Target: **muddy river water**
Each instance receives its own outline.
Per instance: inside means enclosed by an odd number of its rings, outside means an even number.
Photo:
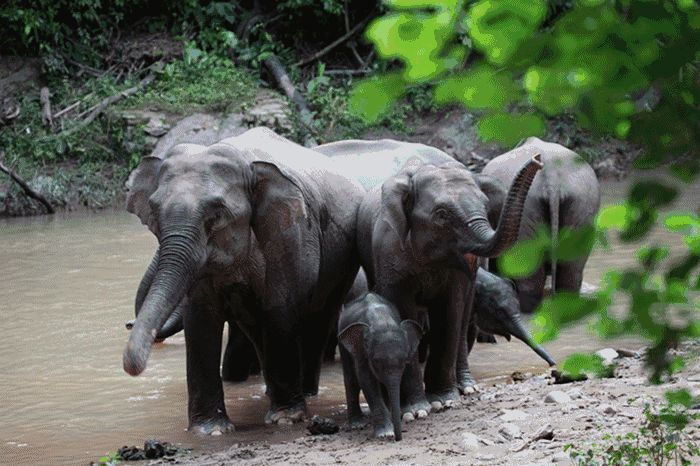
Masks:
[[[156,240],[134,216],[120,212],[104,212],[96,214],[72,214],[0,221],[0,464],[85,464],[123,445],[142,445],[145,439],[156,438],[198,449],[221,448],[238,442],[283,440],[301,432],[301,428],[265,427],[262,420],[267,407],[263,380],[257,376],[245,383],[225,385],[227,410],[238,430],[229,436],[203,440],[186,433],[186,396],[184,338],[179,334],[154,348],[146,372],[138,377],[131,377],[122,370],[121,353],[127,338],[124,322],[132,317],[134,292],[155,248]],[[497,381],[516,370],[545,371],[546,365],[522,343],[505,341],[497,345],[477,345],[470,361],[476,376],[483,384]],[[310,412],[337,416],[344,406],[344,392],[339,362],[324,367],[320,395],[310,402]],[[581,326],[565,331],[557,341],[544,345],[557,360],[571,353],[610,346],[638,348],[640,341],[599,342]],[[584,276],[587,282],[595,284],[606,269],[622,267],[633,262],[635,246],[614,244],[612,252],[595,251]],[[675,204],[677,209],[696,209],[700,195],[700,185],[695,185]],[[605,183],[604,202],[623,196],[626,183]],[[681,242],[678,237],[658,230],[652,237],[660,243],[675,246],[679,254]]]

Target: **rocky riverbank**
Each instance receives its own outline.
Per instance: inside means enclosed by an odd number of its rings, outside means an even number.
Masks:
[[[558,385],[548,373],[538,375],[514,373],[507,383],[484,387],[479,394],[463,398],[461,402],[444,412],[432,414],[426,418],[404,425],[404,440],[400,442],[384,442],[369,438],[369,429],[349,432],[343,429],[338,434],[311,436],[302,425],[289,427],[292,440],[280,443],[262,442],[234,445],[226,450],[156,461],[150,464],[213,465],[237,463],[247,465],[299,464],[316,465],[339,464],[400,464],[411,465],[434,464],[519,465],[575,464],[570,457],[571,450],[584,451],[596,444],[605,444],[604,437],[638,432],[644,421],[644,408],[647,404],[656,410],[665,403],[664,392],[684,388],[697,396],[700,392],[700,342],[685,343],[675,353],[688,357],[686,368],[667,383],[657,386],[648,384],[644,371],[642,358],[638,352],[622,351],[607,355],[616,365],[613,378],[597,379]],[[687,427],[688,438],[683,441],[700,443],[700,424]],[[693,412],[700,414],[697,404]],[[564,450],[567,445],[574,446],[569,450]]]

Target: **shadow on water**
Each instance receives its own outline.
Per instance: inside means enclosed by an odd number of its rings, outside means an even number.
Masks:
[[[123,323],[133,315],[133,296],[156,245],[155,238],[131,215],[106,211],[97,215],[69,215],[0,221],[0,297],[3,333],[0,342],[0,394],[0,464],[83,464],[123,445],[140,445],[149,437],[200,449],[221,448],[235,443],[262,440],[273,442],[294,438],[303,432],[303,426],[265,428],[262,421],[267,405],[262,378],[254,377],[242,384],[225,384],[227,409],[238,430],[232,435],[203,441],[186,433],[186,397],[184,339],[181,334],[154,348],[147,371],[140,377],[129,377],[121,368],[121,353],[128,336]],[[548,367],[523,344],[517,341],[495,345],[478,345],[469,362],[481,383],[497,382],[515,370],[541,372]],[[340,364],[327,365],[322,374],[320,395],[310,400],[310,412],[342,419],[345,399]],[[574,351],[595,350],[606,346],[639,347],[639,340],[597,341],[581,326],[564,331],[560,339],[545,346],[558,361]],[[622,267],[633,262],[635,246],[614,244],[614,254],[596,250],[585,273],[585,281],[595,284],[605,269]],[[626,183],[607,183],[604,187],[604,203],[622,197]],[[694,185],[674,207],[693,210],[690,201],[700,199],[700,185]],[[653,239],[672,246],[681,244],[678,236],[655,230]]]

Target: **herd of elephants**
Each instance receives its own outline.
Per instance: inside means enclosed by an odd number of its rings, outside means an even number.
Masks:
[[[520,312],[532,312],[542,299],[547,275],[551,276],[553,290],[579,291],[587,255],[574,262],[545,261],[530,278],[511,280],[499,277],[494,260],[519,239],[533,237],[542,223],[556,236],[561,228],[591,225],[599,207],[600,193],[595,171],[575,153],[560,145],[533,138],[493,160],[477,175],[436,147],[391,140],[347,140],[306,149],[266,128],[256,128],[209,146],[179,143],[162,158],[145,157],[127,179],[127,206],[158,239],[159,246],[139,286],[135,301],[136,315],[123,356],[124,371],[136,376],[145,369],[153,344],[181,330],[185,330],[189,431],[216,436],[234,430],[225,408],[222,380],[239,381],[262,370],[270,403],[265,423],[300,422],[306,415],[305,397],[317,394],[323,358],[334,357],[337,343],[343,366],[349,426],[356,429],[371,424],[375,437],[401,439],[401,423],[440,410],[476,388],[467,360],[475,340],[492,340],[494,334],[521,339],[552,366],[554,360],[530,338],[520,319]],[[371,412],[367,419],[359,406],[361,389]],[[228,322],[228,342],[221,362],[224,322]]]

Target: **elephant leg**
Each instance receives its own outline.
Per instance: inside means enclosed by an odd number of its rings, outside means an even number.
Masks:
[[[450,287],[449,296],[447,302],[440,300],[433,303],[430,308],[430,321],[431,329],[430,352],[426,365],[424,378],[426,395],[434,410],[439,410],[459,399],[456,377],[457,362],[463,331],[462,319],[470,317],[464,315],[465,305],[465,288],[464,283],[453,283]],[[466,282],[466,277],[458,282]]]
[[[226,413],[222,381],[219,375],[219,363],[221,356],[221,348],[223,327],[224,321],[211,305],[202,300],[193,300],[184,317],[184,324],[186,335],[186,349],[189,431],[201,434],[220,435],[235,429]]]
[[[516,284],[522,313],[533,313],[542,300],[544,295],[544,287],[546,277],[544,267],[540,267],[533,275],[524,279],[520,279],[516,280]]]
[[[379,382],[372,372],[367,360],[355,360],[357,378],[369,406],[371,422],[374,432],[374,436],[378,438],[394,438],[394,429],[391,418],[390,412],[386,405],[382,392],[381,386]]]
[[[318,394],[318,390],[321,367],[323,359],[325,347],[331,333],[331,327],[341,308],[335,306],[332,312],[322,312],[305,319],[302,326],[303,384],[304,396],[314,396]]]
[[[478,386],[474,378],[471,373],[468,362],[468,357],[473,347],[475,341],[479,333],[479,331],[474,322],[473,316],[466,311],[472,309],[474,298],[474,286],[472,280],[465,304],[465,315],[463,319],[461,334],[459,340],[459,351],[456,366],[456,378],[459,391],[463,394],[467,395],[478,391]]]
[[[554,290],[561,291],[579,292],[583,281],[583,270],[587,259],[586,259],[573,262],[557,263],[556,280]]]
[[[271,407],[265,417],[265,423],[270,424],[299,422],[305,419],[306,409],[302,388],[302,351],[300,337],[294,331],[299,325],[280,318],[286,313],[279,309],[275,311],[265,313],[266,325],[263,331],[263,370],[267,387],[267,393],[271,402]],[[292,315],[297,313],[292,311]]]
[[[325,347],[324,352],[324,358],[323,358],[325,362],[335,362],[336,350],[338,346],[337,337],[334,332],[331,332]]]
[[[223,381],[241,382],[246,380],[256,366],[259,370],[258,356],[252,343],[235,322],[229,321],[228,334],[228,341],[224,355],[222,367],[222,377]]]
[[[343,375],[346,397],[348,422],[350,429],[354,430],[364,428],[367,424],[366,419],[361,409],[359,401],[360,387],[357,377],[354,360],[351,354],[341,346],[339,348],[343,370]]]

